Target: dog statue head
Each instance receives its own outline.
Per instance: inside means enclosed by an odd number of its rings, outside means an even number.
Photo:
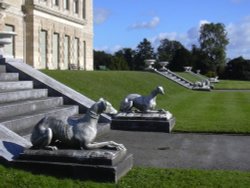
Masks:
[[[158,86],[156,89],[157,93],[160,94],[164,95],[165,94],[164,89],[162,86]]]
[[[102,113],[112,114],[116,114],[118,113],[116,109],[113,107],[111,103],[106,100],[102,98],[101,98],[97,101],[96,105],[97,104],[98,108],[97,111],[98,109],[97,113],[99,114]]]

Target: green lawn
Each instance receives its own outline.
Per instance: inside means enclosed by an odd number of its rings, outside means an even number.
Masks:
[[[165,89],[166,95],[157,97],[158,108],[163,108],[173,113],[176,118],[176,126],[174,127],[174,131],[188,132],[205,132],[228,133],[250,133],[250,109],[249,111],[250,97],[249,92],[205,92],[188,90],[164,78],[153,73],[144,72],[110,71],[93,71],[89,72],[83,71],[50,71],[46,70],[44,72],[78,91],[95,100],[97,100],[101,97],[103,97],[110,101],[118,110],[120,102],[128,93],[139,93],[145,95],[149,94],[157,85],[162,85]]]
[[[206,78],[202,79],[201,77],[191,74],[187,72],[175,72],[176,74],[180,76],[193,83],[197,81],[201,81],[205,79]]]
[[[146,95],[154,88],[158,85],[162,85],[165,89],[166,95],[157,97],[158,108],[166,108],[173,113],[177,120],[174,131],[203,132],[218,132],[241,133],[250,133],[250,124],[249,120],[250,114],[249,110],[250,98],[249,92],[202,92],[189,90],[167,80],[162,77],[152,73],[142,72],[106,72],[66,71],[46,71],[44,72],[80,92],[95,100],[101,97],[106,97],[117,109],[123,97],[130,93],[138,93]],[[124,177],[117,184],[107,183],[100,183],[68,179],[60,179],[50,176],[36,175],[23,171],[4,167],[0,165],[0,188],[11,187],[11,188],[28,187],[32,188],[43,187],[66,187],[107,188],[129,188],[174,187],[178,188],[185,187],[189,188],[198,187],[249,187],[250,183],[250,172],[211,170],[166,169],[150,168],[141,168],[135,167]]]
[[[90,188],[151,188],[155,187],[164,188],[164,187],[169,188],[173,187],[180,188],[184,187],[188,188],[192,187],[209,187],[213,188],[220,187],[237,187],[241,188],[245,187],[249,187],[250,183],[250,172],[228,171],[213,170],[209,171],[205,170],[187,170],[167,169],[145,168],[141,168],[135,167],[124,177],[117,184],[111,183],[100,183],[88,181],[84,181],[67,179],[61,179],[49,176],[39,175],[34,175],[30,173],[21,170],[9,169],[4,167],[0,165],[0,188],[8,188],[6,187],[14,188],[47,188],[53,187],[57,188],[61,187],[66,188],[85,188],[83,187]]]
[[[239,89],[243,89],[243,90],[245,89],[250,90],[250,81],[244,81],[228,80],[220,80],[220,82],[214,85],[215,87],[215,89],[237,89],[235,90]]]

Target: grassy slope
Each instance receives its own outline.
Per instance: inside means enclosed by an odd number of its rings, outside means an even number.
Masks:
[[[96,71],[92,72],[76,71],[43,71],[47,74],[95,100],[101,97],[108,99],[116,108],[119,108],[120,101],[129,93],[138,93],[146,95],[154,88],[158,85],[162,85],[165,89],[166,95],[157,97],[157,102],[158,108],[163,108],[173,113],[177,121],[174,131],[203,132],[217,132],[240,133],[250,133],[250,122],[248,117],[250,117],[249,105],[250,101],[250,96],[248,92],[201,92],[188,90],[153,73],[141,72],[122,72],[116,71],[100,72]]]
[[[46,71],[46,73],[53,76],[64,83],[96,100],[102,96],[108,98],[117,108],[122,97],[131,92],[136,92],[146,94],[157,85],[162,85],[167,91],[167,95],[158,97],[158,103],[163,108],[169,109],[177,118],[176,130],[211,130],[215,129],[219,131],[223,129],[229,131],[231,126],[227,124],[237,125],[235,128],[247,133],[249,129],[241,125],[249,125],[247,118],[250,114],[247,112],[250,98],[249,94],[236,92],[230,93],[218,93],[196,92],[184,89],[154,74],[133,72],[96,72],[64,71],[60,72],[56,71]],[[148,168],[133,168],[126,176],[121,179],[117,185],[109,183],[99,183],[67,179],[61,179],[39,175],[33,175],[28,172],[6,168],[0,165],[0,187],[76,187],[105,187],[109,188],[114,187],[144,187],[142,188],[160,187],[249,187],[250,183],[250,172],[226,171],[187,170],[162,169]]]
[[[245,89],[250,90],[250,81],[244,81],[228,80],[220,80],[220,82],[214,85],[215,87],[215,89]]]
[[[189,81],[193,82],[194,84],[194,82],[203,80],[205,79],[202,79],[198,76],[192,75],[191,73],[185,72],[175,72],[176,74],[184,78]]]
[[[14,188],[27,187],[33,188],[38,187],[70,187],[74,188],[81,187],[88,187],[115,188],[130,187],[141,188],[164,187],[188,187],[233,187],[249,187],[250,181],[250,172],[228,171],[217,171],[195,170],[186,170],[166,169],[144,168],[134,168],[124,177],[117,184],[107,183],[97,183],[89,181],[85,181],[66,179],[59,179],[54,177],[50,177],[41,175],[34,175],[30,173],[19,170],[10,169],[0,166],[0,187],[2,188],[10,187]]]

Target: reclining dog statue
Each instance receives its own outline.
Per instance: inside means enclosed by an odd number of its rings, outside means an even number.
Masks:
[[[50,145],[52,144],[60,143],[59,144],[68,148],[91,149],[96,149],[106,147],[114,148],[118,150],[127,150],[124,146],[113,141],[108,141],[104,142],[94,143],[97,133],[97,125],[100,114],[103,113],[115,114],[117,112],[112,106],[109,102],[101,98],[101,99],[90,107],[85,115],[76,120],[67,121],[69,124],[64,123],[62,120],[57,119],[54,117],[44,117],[41,121],[37,123],[33,129],[31,137],[31,141],[33,145],[32,149],[46,149],[55,150],[59,149],[55,146]]]
[[[123,112],[129,112],[131,111],[133,107],[137,109],[142,112],[151,112],[155,110],[156,104],[156,98],[158,94],[165,94],[164,89],[162,86],[157,86],[148,96],[144,96],[137,94],[130,94],[125,97],[121,103],[120,107],[120,111]]]

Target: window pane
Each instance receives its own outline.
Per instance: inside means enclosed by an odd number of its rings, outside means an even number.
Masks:
[[[68,66],[69,62],[69,36],[65,36],[64,41],[64,63],[66,67]]]
[[[47,62],[47,55],[46,51],[47,41],[47,31],[43,30],[41,30],[40,33],[40,47],[41,63],[41,68],[46,68]]]
[[[53,36],[53,64],[54,68],[58,69],[56,68],[58,68],[59,60],[59,35],[58,33],[54,33]]]
[[[14,57],[14,38],[12,38],[12,40],[11,44],[5,45],[4,48],[4,52],[6,56],[9,56]],[[14,32],[14,26],[10,25],[5,25],[4,31],[5,29],[5,31],[9,31]]]

